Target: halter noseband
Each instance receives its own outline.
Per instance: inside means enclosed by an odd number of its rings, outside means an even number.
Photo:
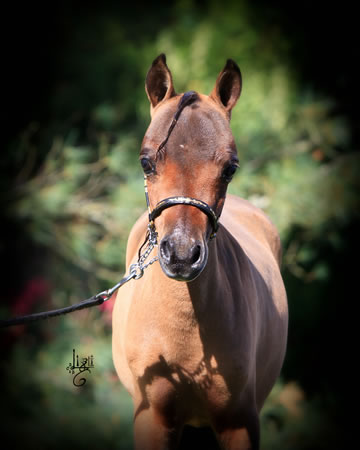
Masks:
[[[211,207],[206,203],[201,200],[189,197],[181,196],[176,196],[167,198],[159,201],[153,210],[151,209],[148,192],[147,183],[147,179],[144,175],[144,184],[146,201],[148,210],[149,222],[149,227],[151,231],[155,232],[155,224],[154,222],[157,217],[159,217],[163,210],[173,206],[180,205],[186,205],[195,207],[207,215],[210,221],[212,228],[212,232],[209,239],[211,240],[216,237],[219,226],[218,222],[219,218]]]
[[[207,215],[209,219],[213,230],[210,236],[210,239],[213,239],[216,235],[219,226],[218,223],[218,218],[213,209],[209,205],[204,202],[200,200],[188,197],[180,196],[171,197],[161,200],[156,206],[149,216],[150,223],[153,223],[155,219],[160,215],[162,211],[170,207],[177,205],[186,205],[193,206],[197,208]]]

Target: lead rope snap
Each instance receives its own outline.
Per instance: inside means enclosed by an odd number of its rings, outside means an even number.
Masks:
[[[143,275],[144,273],[144,269],[141,267],[140,267],[138,263],[135,263],[131,265],[129,271],[131,276],[136,280],[140,279]]]

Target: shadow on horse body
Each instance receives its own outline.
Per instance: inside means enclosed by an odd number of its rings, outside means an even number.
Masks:
[[[237,65],[230,59],[219,75],[212,93],[208,96],[192,92],[182,95],[176,95],[164,55],[159,55],[147,74],[146,89],[151,105],[152,120],[143,141],[140,157],[147,181],[151,210],[156,209],[163,199],[181,196],[195,200],[190,204],[182,200],[161,211],[155,219],[159,240],[159,262],[147,268],[142,279],[129,281],[119,292],[113,314],[113,360],[120,379],[133,398],[134,406],[134,432],[136,449],[175,449],[187,439],[189,427],[211,427],[220,449],[257,449],[259,445],[259,413],[280,371],[285,354],[287,334],[287,306],[286,295],[280,272],[281,249],[278,233],[264,213],[246,201],[225,193],[238,164],[236,149],[229,125],[230,114],[241,92],[241,76]],[[147,231],[148,219],[145,213],[133,227],[129,237],[127,251],[127,267],[134,262]],[[211,217],[221,215],[220,225],[215,239]]]

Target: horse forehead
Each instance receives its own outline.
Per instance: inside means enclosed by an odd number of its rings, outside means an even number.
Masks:
[[[199,149],[206,147],[207,151],[232,144],[233,138],[228,121],[222,112],[209,97],[199,94],[199,98],[192,104],[184,108],[171,134],[167,148],[167,152],[172,149],[195,147]],[[179,99],[176,97],[168,102],[156,111],[146,134],[145,139],[155,142],[160,144],[166,136],[169,127],[175,115]]]
[[[179,141],[184,140],[188,145],[193,144],[198,145],[215,146],[220,145],[231,137],[231,132],[227,121],[214,109],[201,107],[201,105],[195,104],[185,108],[174,130],[174,140]]]

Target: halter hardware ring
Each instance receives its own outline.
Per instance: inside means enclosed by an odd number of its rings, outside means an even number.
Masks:
[[[137,263],[135,263],[131,265],[129,270],[131,278],[133,278],[136,280],[140,279],[143,275],[144,273],[144,269]]]

